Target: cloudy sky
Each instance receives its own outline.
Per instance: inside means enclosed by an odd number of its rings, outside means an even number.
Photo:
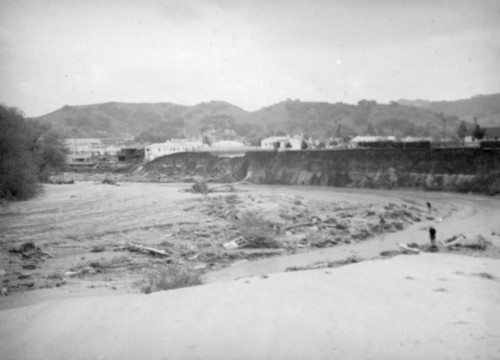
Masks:
[[[0,102],[21,108],[27,116],[38,116],[55,110],[65,105],[79,105],[112,101],[135,102],[170,102],[189,105],[212,100],[227,101],[250,111],[290,98],[299,100],[355,103],[362,98],[385,102],[402,98],[440,100],[450,100],[500,92],[500,1],[494,0],[377,0],[247,0],[106,0],[0,0]]]

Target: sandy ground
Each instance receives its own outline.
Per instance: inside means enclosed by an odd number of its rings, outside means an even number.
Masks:
[[[368,261],[340,268],[275,274],[268,277],[255,277],[145,295],[130,295],[51,301],[29,307],[0,311],[0,345],[3,359],[325,359],[500,359],[500,330],[497,323],[500,313],[500,273],[497,260],[451,255],[422,254],[418,256],[400,256],[387,260]],[[495,279],[482,278],[481,273],[491,274]]]
[[[280,232],[284,255],[267,258],[257,250],[252,256],[239,250],[225,251],[220,244],[238,234],[229,218],[234,215],[233,198],[212,198],[178,191],[188,186],[179,184],[123,184],[119,187],[86,183],[73,186],[47,186],[45,195],[32,201],[12,205],[0,213],[0,269],[3,283],[12,287],[9,296],[0,297],[0,350],[2,359],[231,359],[389,358],[484,359],[500,358],[500,331],[494,320],[500,318],[500,207],[498,198],[440,193],[401,191],[344,190],[307,187],[243,186],[236,205],[264,214],[282,227],[304,222],[328,214],[342,219],[340,229],[315,226]],[[206,285],[145,295],[130,285],[149,265],[173,261],[189,266],[203,266]],[[491,243],[487,251],[445,251],[396,256],[382,261],[379,252],[397,250],[397,242],[424,244],[428,242],[427,228],[436,227],[440,241],[463,233],[468,239],[480,234]],[[346,266],[303,271],[282,272],[289,268],[345,259],[353,255],[360,259],[373,259]],[[166,259],[128,251],[122,247],[132,241],[169,250],[173,256]],[[23,259],[8,250],[32,240],[48,257]],[[366,229],[376,229],[378,216],[384,216],[390,226],[402,224],[404,230],[395,232],[384,231],[367,238],[362,237]],[[77,272],[96,262],[100,264],[96,272]],[[392,218],[403,210],[412,212],[411,217]],[[425,201],[432,201],[433,213],[426,214]],[[90,252],[97,246],[104,246],[104,251]],[[325,239],[337,239],[324,248]]]

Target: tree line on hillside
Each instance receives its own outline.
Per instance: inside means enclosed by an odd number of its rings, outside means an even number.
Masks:
[[[52,171],[64,168],[66,160],[66,151],[60,137],[47,123],[26,119],[20,110],[0,104],[0,200],[24,200],[35,196],[40,189],[39,183],[47,180]]]
[[[280,132],[292,135],[303,134],[325,142],[334,137],[350,137],[361,135],[431,137],[436,140],[444,138],[458,140],[459,136],[457,132],[461,120],[470,120],[471,116],[460,115],[407,105],[393,101],[388,104],[379,104],[373,100],[362,99],[356,104],[317,102],[306,102],[298,100],[289,100],[252,112],[248,112],[226,103],[200,104],[193,106],[185,106],[167,103],[151,104],[132,104],[110,103],[71,107],[67,106],[41,118],[51,123],[66,137],[72,138],[95,137],[99,138],[127,136],[134,135],[137,142],[148,143],[162,142],[174,138],[201,136],[215,140],[245,139],[247,143],[259,143],[260,139],[275,135]],[[476,114],[482,122],[491,115],[485,116],[484,111]],[[472,132],[474,124],[470,121],[465,125]]]

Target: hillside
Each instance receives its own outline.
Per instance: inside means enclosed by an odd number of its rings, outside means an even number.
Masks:
[[[318,138],[323,138],[352,136],[358,134],[410,136],[437,136],[441,134],[443,127],[442,119],[436,114],[428,110],[414,107],[395,104],[378,104],[373,101],[361,101],[356,105],[341,103],[332,104],[328,103],[292,101],[291,100],[270,106],[250,114],[247,119],[252,119],[252,122],[264,126],[269,133],[274,133],[280,130],[291,134],[298,133],[309,134]],[[459,120],[455,118],[450,118],[447,125],[449,130],[458,126]],[[450,134],[453,130],[446,132]]]
[[[170,137],[181,137],[186,132],[190,134],[197,133],[202,124],[204,119],[211,118],[222,115],[232,117],[240,117],[245,111],[228,103],[220,102],[201,103],[195,106],[187,106],[169,103],[126,103],[111,102],[107,103],[79,106],[65,106],[61,109],[35,119],[48,122],[65,137],[105,137],[129,135],[137,137],[152,137],[156,136],[161,137],[165,134],[170,134]]]
[[[399,100],[400,105],[401,104],[418,107],[427,109],[437,113],[441,113],[456,116],[467,121],[471,121],[476,116],[482,126],[500,126],[500,94],[493,94],[491,95],[479,95],[471,98],[454,101],[440,101],[434,102],[423,100]]]
[[[272,105],[253,112],[249,112],[226,102],[215,101],[189,106],[167,103],[143,103],[139,104],[114,102],[80,106],[67,106],[36,119],[49,123],[65,137],[108,137],[132,135],[139,141],[159,142],[170,138],[208,134],[216,138],[232,138],[236,136],[243,136],[254,142],[263,137],[281,133],[310,135],[320,139],[350,136],[358,134],[408,136],[424,136],[441,137],[446,129],[446,136],[456,137],[456,129],[462,119],[470,123],[475,115],[482,125],[500,125],[500,94],[450,102],[435,102],[402,100],[388,104],[378,104],[374,101],[362,100],[355,105],[343,103],[307,102],[296,100],[289,100]]]

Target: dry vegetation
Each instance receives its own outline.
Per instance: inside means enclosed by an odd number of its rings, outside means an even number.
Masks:
[[[177,265],[168,265],[149,270],[145,278],[137,282],[137,284],[142,292],[148,294],[153,292],[162,291],[186,287],[200,285],[202,285],[201,272]]]

